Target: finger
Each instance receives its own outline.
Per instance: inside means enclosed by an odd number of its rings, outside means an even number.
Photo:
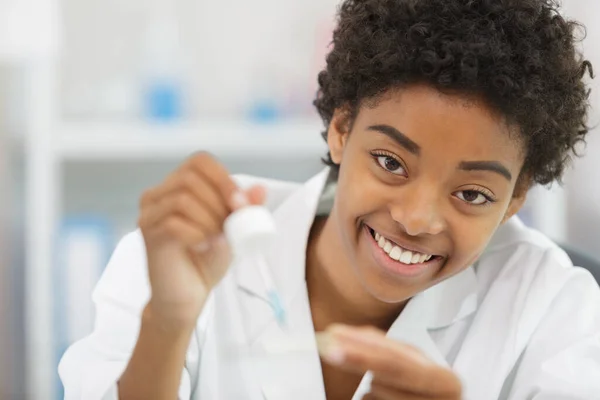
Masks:
[[[378,384],[373,380],[369,393],[379,400],[411,400],[415,398],[413,395],[405,392],[404,393],[395,388],[391,388],[387,386]],[[422,399],[422,395],[418,398]]]
[[[328,329],[336,355],[333,361],[341,368],[358,373],[372,371],[382,382],[404,391],[429,395],[443,395],[455,393],[461,389],[458,380],[452,371],[437,365],[427,359],[417,350],[409,346],[387,338],[383,332],[370,328],[354,328],[343,326],[336,326]]]
[[[337,353],[332,361],[339,364],[342,368],[350,370],[356,373],[364,373],[369,370],[380,373],[386,372],[390,369],[388,358],[394,359],[399,358],[403,359],[407,356],[401,353],[400,357],[393,354],[390,356],[390,350],[388,344],[389,339],[385,337],[384,333],[374,328],[368,327],[350,327],[342,325],[334,325],[327,329],[326,334],[329,336],[330,342],[334,344],[335,353]]]
[[[380,373],[374,372],[374,376],[373,383],[381,387],[387,387],[399,390],[407,396],[412,394],[419,398],[423,396],[439,399],[455,399],[460,397],[462,390],[460,381],[452,371],[446,368],[432,364],[430,367],[425,367],[412,373],[399,372],[391,373],[384,372]]]
[[[246,195],[248,200],[250,204],[259,205],[263,204],[265,202],[266,196],[265,188],[263,186],[259,185],[255,185],[250,188],[246,191]]]
[[[398,399],[405,400],[446,400],[454,400],[460,398],[457,397],[434,395],[423,393],[416,393],[400,389],[393,386],[389,386],[387,383],[383,383],[374,375],[369,392],[374,395],[375,398],[383,400],[394,400]]]
[[[375,395],[371,393],[364,394],[361,400],[379,400]]]
[[[203,241],[207,240],[207,235],[202,229],[188,220],[177,215],[170,215],[153,229],[154,233],[187,246],[192,246]]]
[[[215,215],[209,211],[205,205],[200,203],[196,198],[187,192],[175,193],[163,199],[151,208],[150,207],[149,212],[155,220],[150,219],[150,223],[159,221],[163,218],[171,214],[178,214],[188,219],[192,222],[202,226],[210,233],[215,233],[219,231],[221,224]]]
[[[396,389],[371,387],[370,392],[367,394],[369,399],[380,400],[447,400],[455,400],[454,398],[433,396],[418,394],[411,393],[400,391]]]
[[[140,207],[156,202],[164,196],[169,194],[174,191],[178,191],[182,186],[183,177],[189,170],[189,161],[179,166],[176,170],[172,172],[166,177],[162,183],[147,190],[143,194],[140,200]]]
[[[164,197],[184,191],[188,191],[193,195],[213,213],[217,219],[224,219],[229,212],[227,203],[214,188],[203,176],[188,168],[189,169],[179,170],[169,176],[163,184],[144,193],[140,202],[140,207],[143,209],[161,201]]]
[[[229,212],[239,208],[239,204],[236,204],[236,198],[233,196],[240,190],[225,167],[212,156],[208,153],[202,152],[193,156],[189,159],[188,164],[195,172],[201,174],[206,180],[221,196],[225,201],[229,208]]]
[[[213,235],[219,233],[222,229],[222,223],[203,205],[198,202],[197,199],[187,192],[182,192],[173,194],[150,206],[143,210],[139,223],[141,227],[149,228],[171,215],[178,215],[189,221],[194,225],[200,226],[207,235]]]

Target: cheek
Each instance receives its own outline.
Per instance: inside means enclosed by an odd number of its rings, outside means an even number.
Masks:
[[[389,193],[389,188],[382,184],[373,173],[367,159],[355,157],[354,162],[343,165],[338,182],[337,196],[341,207],[356,217],[370,213],[384,206],[388,200],[385,195]]]
[[[375,214],[379,215],[383,213],[387,213],[387,206],[390,200],[386,198],[386,191],[382,189],[381,185],[373,184],[373,181],[365,179],[356,183],[352,182],[351,184],[339,188],[336,198],[338,205],[337,209],[338,213],[338,221],[348,229],[352,230],[362,222],[368,219]]]
[[[380,184],[378,185],[372,177],[356,168],[352,171],[346,170],[344,174],[340,173],[337,186],[335,202],[333,213],[339,236],[341,238],[346,251],[352,251],[361,235],[360,222],[364,221],[371,215],[379,213],[386,208],[386,202],[385,195]]]

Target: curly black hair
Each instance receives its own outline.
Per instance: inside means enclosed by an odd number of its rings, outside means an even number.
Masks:
[[[319,89],[314,104],[327,128],[336,109],[345,109],[352,122],[365,100],[375,100],[390,89],[418,83],[427,84],[441,91],[475,96],[497,111],[510,125],[518,127],[519,138],[525,143],[526,155],[521,175],[527,175],[531,183],[548,184],[561,178],[566,166],[577,153],[577,143],[584,142],[588,131],[587,120],[589,91],[583,79],[587,73],[593,78],[592,66],[577,50],[577,33],[582,26],[576,22],[567,20],[559,14],[559,4],[553,0],[346,0],[340,6],[331,50],[326,59],[326,68],[318,74]],[[328,153],[323,162],[338,169]],[[322,136],[327,139],[327,130]]]

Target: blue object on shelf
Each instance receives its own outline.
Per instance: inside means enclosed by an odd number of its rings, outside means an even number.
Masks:
[[[149,118],[159,121],[171,121],[176,120],[182,117],[182,92],[178,84],[166,81],[151,83],[147,89],[146,98],[146,112]]]
[[[253,122],[264,123],[272,122],[278,120],[280,117],[281,113],[277,105],[272,102],[264,101],[257,102],[251,107],[249,115],[250,118]]]

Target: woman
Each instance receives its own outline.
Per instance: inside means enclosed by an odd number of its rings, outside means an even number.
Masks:
[[[560,16],[552,0],[346,0],[341,6],[333,46],[319,80],[320,88],[315,104],[327,128],[323,135],[329,147],[326,170],[302,185],[248,177],[231,177],[218,161],[205,153],[193,156],[162,183],[142,197],[138,230],[125,237],[117,248],[95,292],[98,319],[93,333],[67,350],[59,368],[68,399],[325,399],[593,399],[600,391],[600,290],[588,272],[573,266],[561,249],[539,233],[527,228],[515,217],[531,186],[559,180],[578,143],[585,139],[588,90],[581,79],[592,67],[574,50],[576,24]],[[233,211],[248,204],[265,204],[274,214],[279,235],[264,255],[288,313],[285,327],[275,320],[258,269],[259,257],[247,255],[230,260],[227,241],[223,239],[223,222]],[[304,351],[282,355],[261,351],[293,338],[305,338]],[[332,207],[326,207],[329,189],[334,192]]]

